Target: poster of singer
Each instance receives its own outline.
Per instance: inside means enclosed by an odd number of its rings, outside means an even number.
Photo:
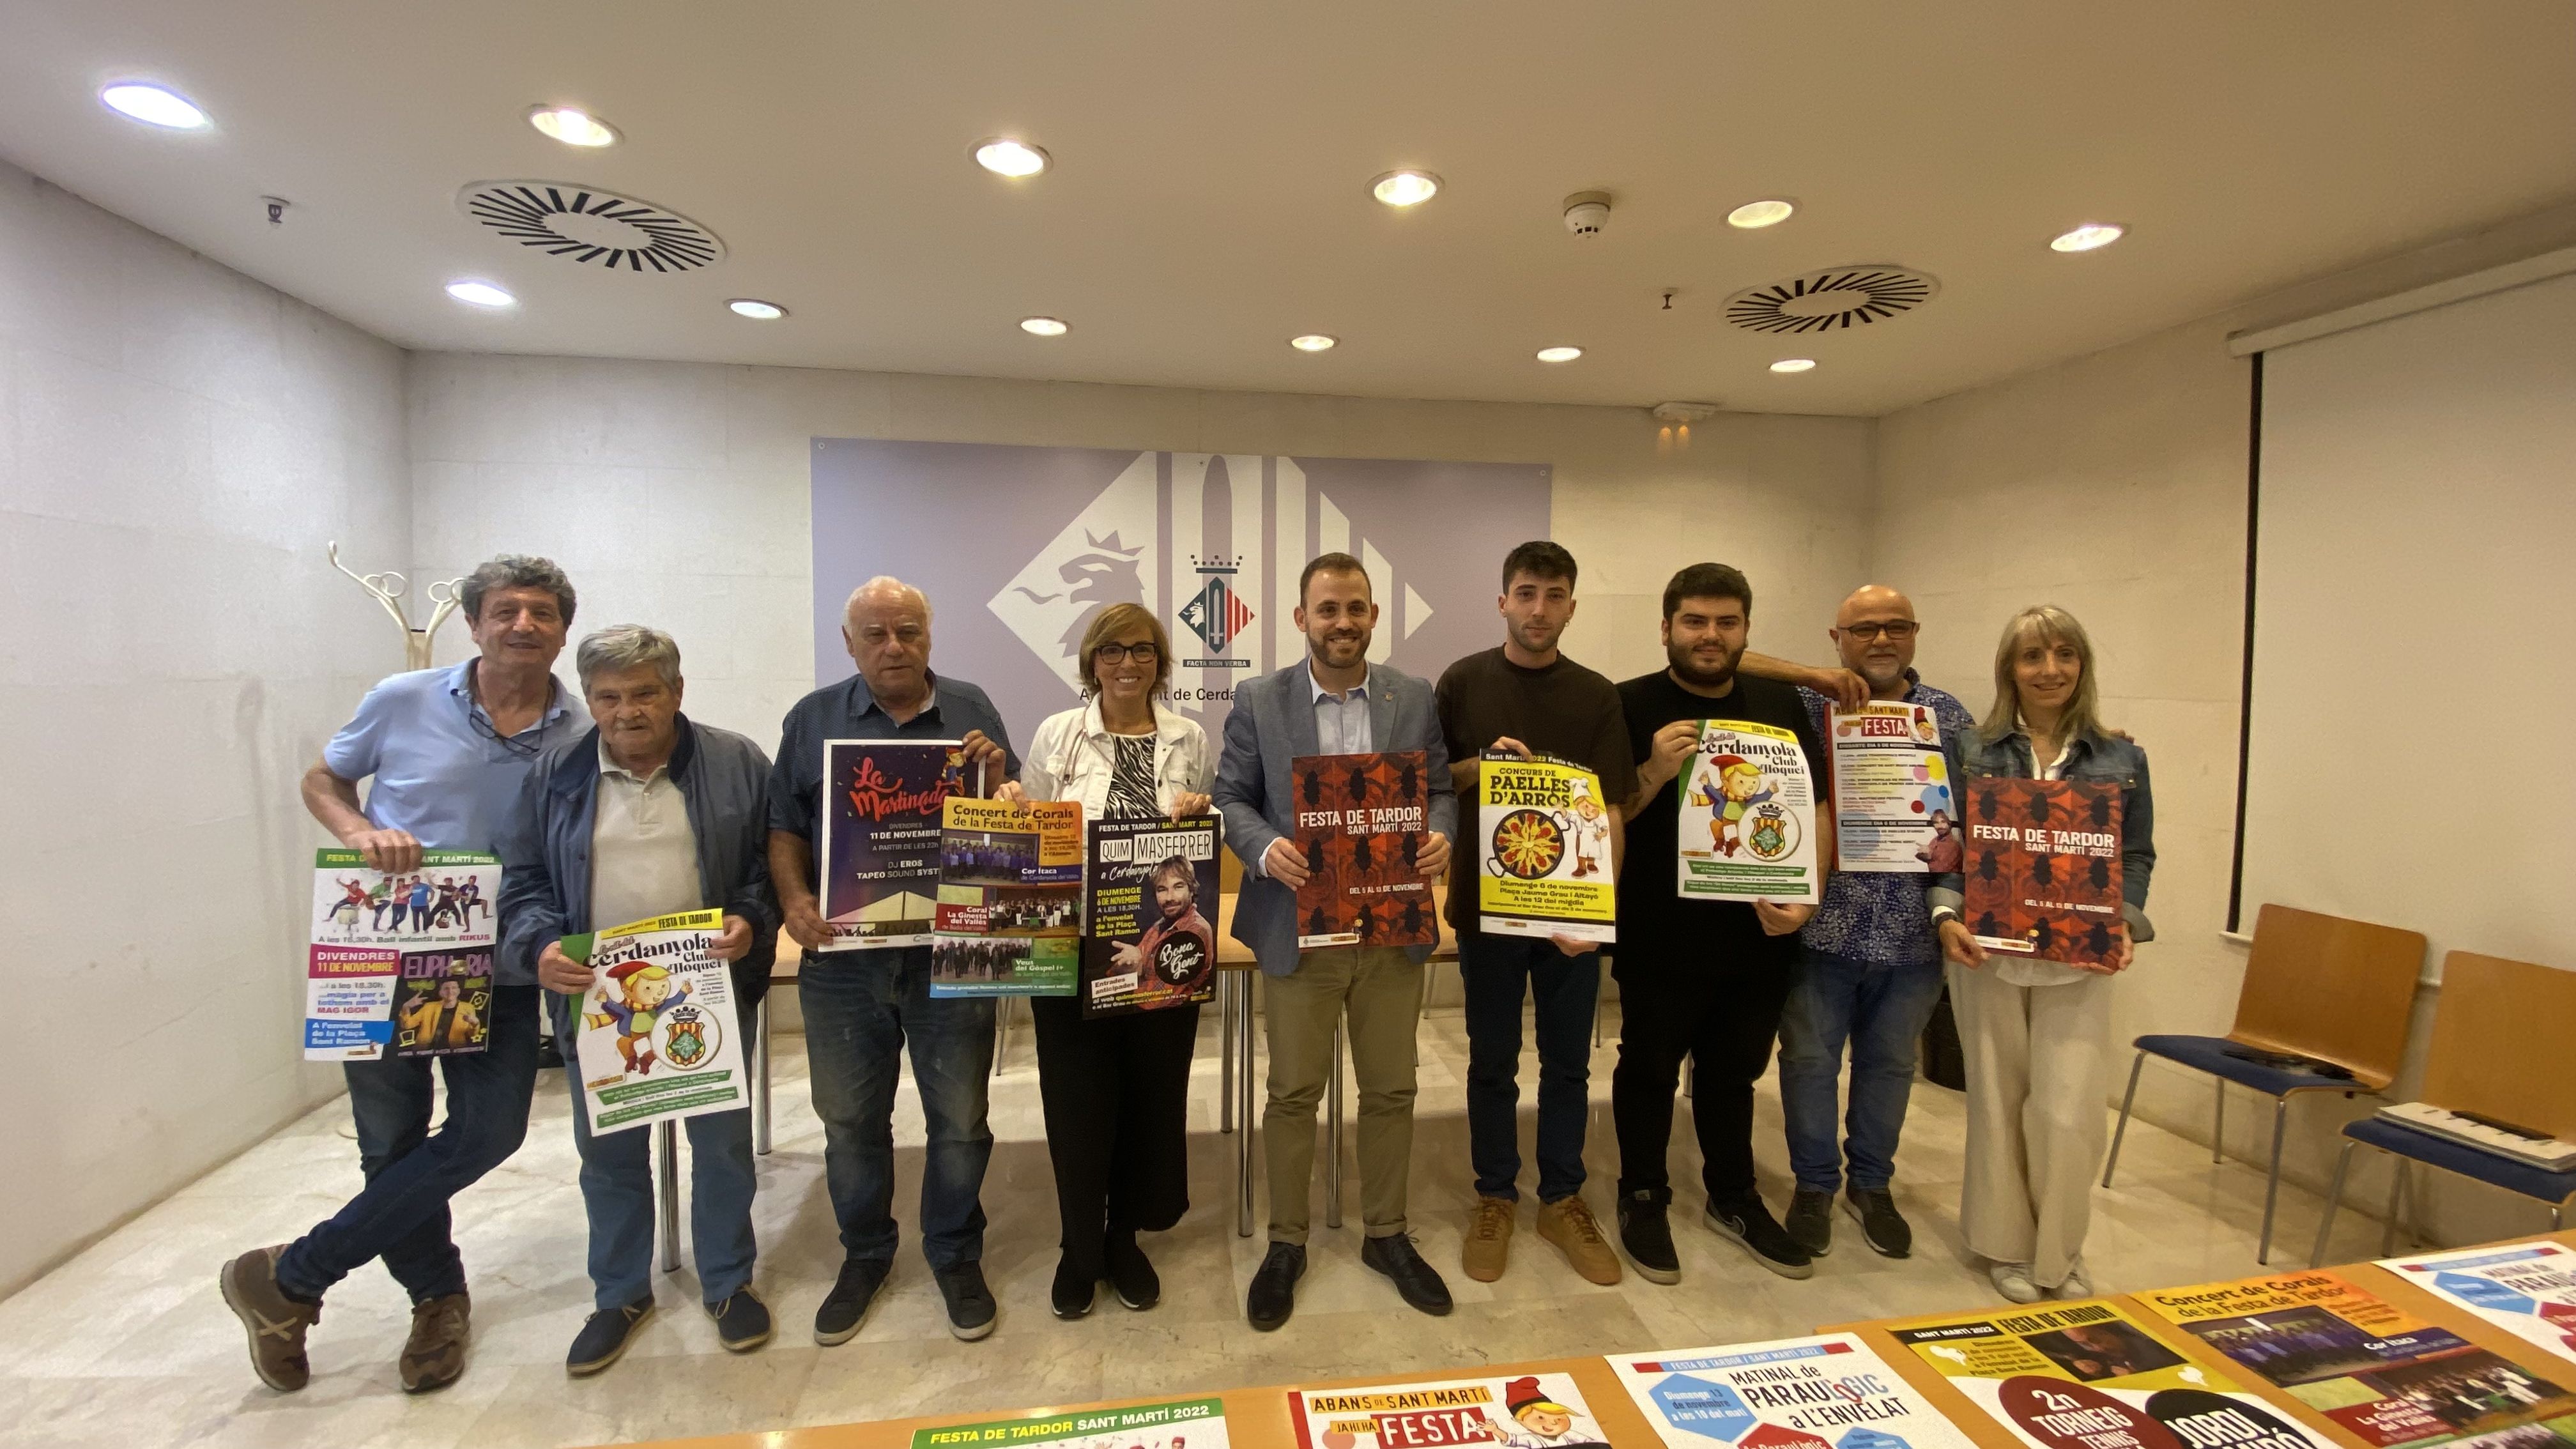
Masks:
[[[1429,789],[1424,751],[1301,757],[1292,761],[1292,802],[1295,813],[1294,846],[1304,854],[1311,878],[1297,893],[1300,948],[1436,945],[1439,917],[1429,882],[1415,868],[1415,854],[1427,828]]]
[[[1214,996],[1216,971],[1220,820],[1212,815],[1178,819],[1104,820],[1090,823],[1079,995],[1085,1019],[1160,1009],[1209,1000]]]
[[[971,793],[964,771],[962,743],[954,741],[833,740],[825,742],[824,797],[822,804],[821,911],[834,936],[824,950],[873,949],[930,944],[939,875],[942,807],[948,796]]]

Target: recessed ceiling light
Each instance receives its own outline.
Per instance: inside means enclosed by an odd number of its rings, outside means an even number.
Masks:
[[[620,140],[619,133],[612,127],[578,108],[539,106],[531,109],[528,116],[531,125],[542,133],[564,144],[586,148],[606,147]]]
[[[1006,177],[1021,178],[1037,175],[1048,169],[1052,158],[1042,149],[1016,139],[996,138],[979,143],[973,150],[973,159],[984,169]]]
[[[730,300],[727,304],[728,308],[737,315],[756,320],[776,320],[786,315],[786,309],[773,303],[756,299],[743,298]]]
[[[103,103],[124,115],[149,124],[172,129],[199,129],[209,125],[209,118],[200,108],[175,92],[157,85],[138,82],[121,82],[104,87],[99,95]]]
[[[2119,224],[2089,223],[2077,227],[2053,239],[2050,243],[2051,249],[2061,252],[2086,252],[2104,247],[2120,239],[2125,233],[2125,227]]]
[[[1041,337],[1058,337],[1069,331],[1069,325],[1062,320],[1050,317],[1034,316],[1020,320],[1019,326],[1026,332]]]
[[[1535,355],[1538,360],[1548,363],[1564,363],[1579,359],[1583,354],[1583,349],[1575,346],[1550,346],[1538,350]]]
[[[1807,358],[1787,358],[1773,362],[1770,366],[1770,370],[1776,373],[1802,373],[1814,369],[1817,365],[1815,360]]]
[[[1376,199],[1392,207],[1407,208],[1431,199],[1441,188],[1441,179],[1426,171],[1406,169],[1386,173],[1372,180],[1372,192]]]
[[[1318,334],[1305,334],[1290,339],[1290,345],[1299,350],[1312,353],[1328,350],[1337,345],[1338,339],[1330,335]]]
[[[447,294],[458,301],[485,308],[504,308],[516,305],[516,298],[501,287],[482,280],[465,279],[448,283],[445,288]]]
[[[1775,225],[1788,219],[1795,211],[1794,203],[1783,199],[1764,199],[1744,204],[1733,209],[1727,216],[1728,225],[1741,229],[1759,229]]]

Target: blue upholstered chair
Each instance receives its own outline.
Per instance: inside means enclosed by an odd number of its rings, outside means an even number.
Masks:
[[[2143,1035],[2133,1041],[2137,1051],[2101,1183],[2109,1188],[2145,1061],[2150,1054],[2212,1076],[2214,1089],[2213,1162],[2223,1161],[2224,1093],[2231,1082],[2272,1097],[2275,1108],[2258,1262],[2267,1264],[2275,1217],[2287,1106],[2296,1094],[2331,1090],[2347,1096],[2381,1090],[2394,1080],[2402,1060],[2427,938],[2418,933],[2266,903],[2259,914],[2232,1027],[2225,1036]],[[2347,1072],[2348,1077],[2301,1066],[2273,1065],[2232,1054],[2230,1049],[2297,1056]]]

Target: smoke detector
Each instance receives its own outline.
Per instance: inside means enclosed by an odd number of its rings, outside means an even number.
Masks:
[[[1660,423],[1671,425],[1686,425],[1701,422],[1715,415],[1722,409],[1715,403],[1671,401],[1657,405],[1651,411],[1651,416]]]
[[[1601,191],[1585,191],[1572,194],[1564,199],[1563,221],[1568,231],[1577,236],[1596,236],[1605,226],[1610,213],[1611,195]]]
[[[691,271],[722,260],[727,252],[722,241],[702,225],[659,206],[596,187],[563,182],[508,180],[472,183],[458,194],[457,206],[468,217],[507,239],[581,265],[639,273],[667,275]]]
[[[1938,293],[1939,283],[1927,274],[1896,265],[1860,265],[1825,269],[1739,292],[1728,299],[1724,312],[1728,323],[1743,329],[1768,333],[1800,334],[1866,325],[1919,307]]]

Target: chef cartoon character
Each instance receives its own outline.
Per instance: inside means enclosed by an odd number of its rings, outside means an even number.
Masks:
[[[1496,1442],[1511,1449],[1610,1449],[1604,1440],[1576,1431],[1577,1413],[1552,1399],[1540,1389],[1536,1376],[1523,1376],[1506,1382],[1505,1405],[1516,1427],[1507,1429],[1500,1425],[1489,1425],[1489,1432]]]
[[[1570,805],[1571,823],[1566,832],[1575,857],[1571,878],[1580,879],[1600,872],[1602,868],[1601,851],[1608,837],[1609,823],[1606,811],[1594,796],[1589,782],[1582,779],[1571,780]]]
[[[1709,774],[1700,782],[1695,803],[1706,805],[1711,811],[1712,850],[1722,855],[1733,855],[1740,845],[1740,822],[1750,807],[1771,799],[1776,791],[1764,787],[1761,767],[1738,755],[1726,752],[1710,759]]]
[[[642,960],[631,960],[610,968],[606,974],[615,991],[602,997],[601,1010],[584,1015],[587,1027],[614,1026],[618,1029],[617,1047],[629,1072],[646,1075],[657,1060],[653,1047],[653,1034],[662,1012],[686,999],[690,992],[686,983],[675,983],[665,967]]]

